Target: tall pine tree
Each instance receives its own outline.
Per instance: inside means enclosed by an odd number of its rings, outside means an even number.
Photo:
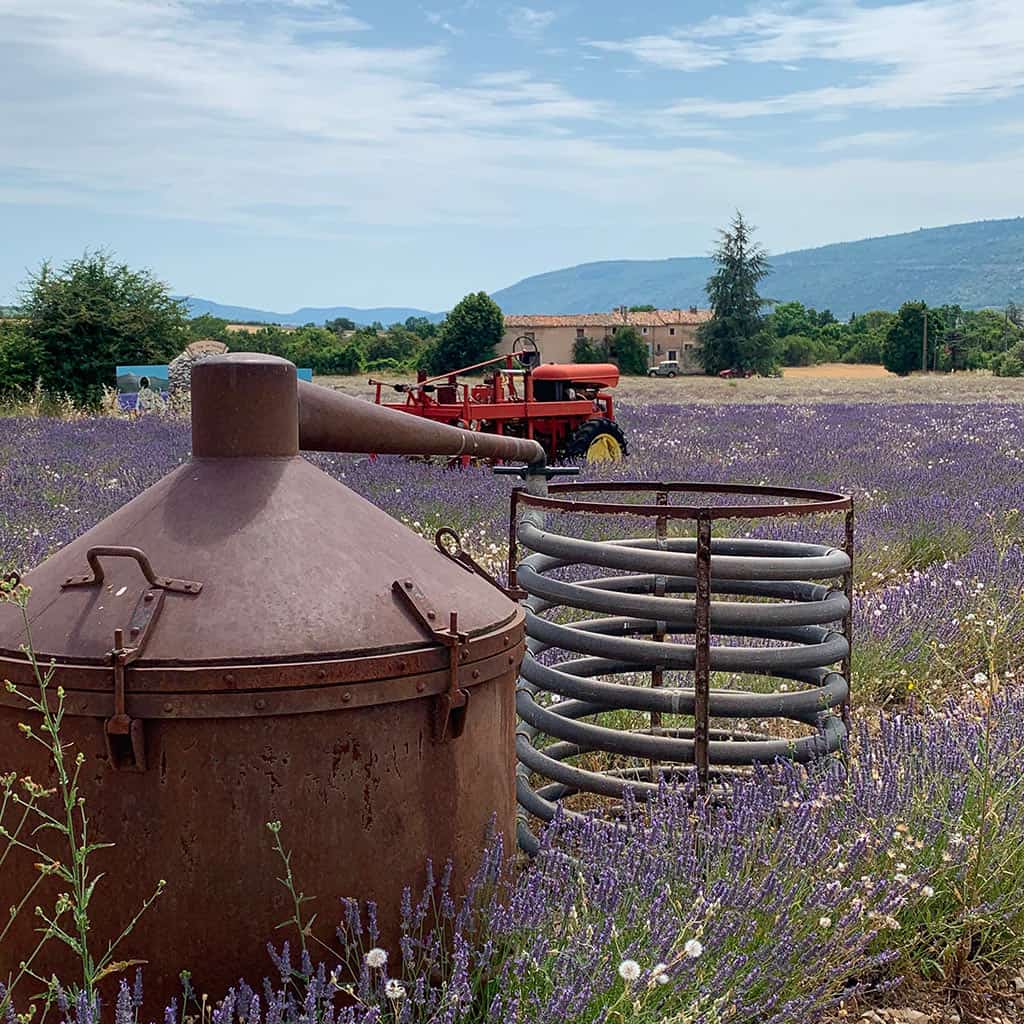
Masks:
[[[769,373],[774,369],[776,360],[776,339],[763,329],[762,309],[766,303],[758,293],[758,285],[771,271],[765,250],[751,239],[754,229],[746,223],[741,213],[737,212],[728,230],[720,232],[719,244],[712,257],[718,268],[707,282],[706,289],[713,317],[698,330],[701,346],[699,356],[707,374],[717,373],[725,369]]]

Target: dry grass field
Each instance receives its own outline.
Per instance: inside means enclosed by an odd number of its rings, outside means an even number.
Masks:
[[[616,398],[635,405],[652,402],[688,405],[697,404],[771,403],[812,404],[843,402],[898,404],[925,402],[929,403],[1024,402],[1024,378],[999,378],[985,372],[965,372],[954,374],[915,374],[901,379],[878,366],[826,364],[817,367],[788,368],[781,378],[754,378],[743,380],[721,380],[715,377],[695,376],[668,378],[626,377],[615,391]],[[365,375],[345,377],[319,377],[317,381],[348,393],[370,398],[374,394]],[[385,401],[400,401],[400,395],[385,390]]]

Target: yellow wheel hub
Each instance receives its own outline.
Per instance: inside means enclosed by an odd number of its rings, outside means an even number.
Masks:
[[[586,454],[587,463],[604,462],[614,462],[621,461],[623,457],[622,447],[618,441],[612,434],[603,433],[595,437],[588,448]]]

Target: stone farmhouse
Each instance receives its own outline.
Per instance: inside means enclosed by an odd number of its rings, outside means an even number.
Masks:
[[[649,363],[653,367],[663,360],[678,360],[681,373],[703,373],[696,356],[698,347],[697,328],[711,317],[710,311],[695,308],[630,312],[626,306],[606,313],[559,315],[505,315],[505,335],[497,350],[501,355],[510,352],[516,339],[523,336],[535,342],[543,362],[573,362],[573,346],[578,339],[588,338],[598,342],[610,337],[623,326],[633,326],[648,347]]]

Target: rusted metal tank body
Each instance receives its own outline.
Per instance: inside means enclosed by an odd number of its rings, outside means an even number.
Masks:
[[[101,944],[118,934],[161,878],[167,888],[117,951],[117,961],[143,960],[149,1013],[179,991],[178,971],[191,969],[196,990],[216,998],[241,977],[255,982],[268,972],[267,941],[286,937],[274,928],[291,913],[264,823],[279,818],[301,889],[316,897],[317,933],[329,943],[340,916],[337,896],[377,900],[384,938],[395,957],[401,887],[423,884],[426,860],[453,862],[457,887],[475,870],[491,824],[510,841],[514,824],[514,684],[523,649],[523,614],[512,601],[299,456],[299,411],[294,366],[268,357],[230,356],[198,364],[193,383],[193,458],[29,574],[31,633],[39,657],[56,662],[54,682],[66,691],[64,738],[87,757],[83,781],[93,838],[116,845],[95,855],[96,868],[105,872],[90,910],[95,938]],[[310,447],[360,450],[371,437],[379,450],[409,450],[417,441],[390,432],[391,420],[360,420],[386,411],[312,387],[301,414]],[[51,783],[45,750],[21,738],[16,725],[27,717],[15,696],[0,694],[0,765]],[[17,609],[0,605],[0,676],[31,688]],[[15,904],[33,879],[32,857],[11,856],[0,875],[0,906]],[[0,977],[35,945],[37,920],[23,914],[0,949]],[[36,961],[37,972],[75,979],[74,968],[56,942]],[[420,442],[422,451],[465,444],[461,431],[449,430]],[[403,431],[413,419],[392,412]],[[33,902],[53,900],[56,884]]]

